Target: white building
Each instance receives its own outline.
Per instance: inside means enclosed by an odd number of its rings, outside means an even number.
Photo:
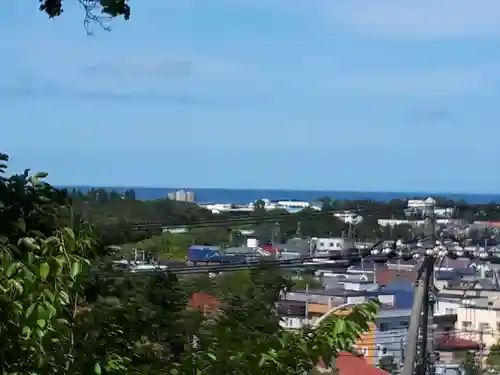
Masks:
[[[317,252],[324,252],[341,251],[355,248],[354,247],[354,240],[347,238],[313,238],[314,244]]]
[[[168,198],[172,200],[186,202],[195,202],[195,196],[194,192],[190,191],[187,191],[183,189],[174,192],[172,192],[168,194]]]
[[[308,202],[303,201],[285,200],[280,200],[274,201],[267,199],[260,200],[264,203],[264,209],[269,210],[274,210],[278,209],[285,210],[291,213],[295,213],[307,208],[312,209],[317,211],[321,210],[321,207],[315,206]],[[253,202],[248,205],[249,208],[253,209],[256,202]]]
[[[338,212],[334,213],[334,216],[345,223],[355,225],[359,224],[363,221],[363,217],[355,213],[347,211],[343,211],[345,212]]]

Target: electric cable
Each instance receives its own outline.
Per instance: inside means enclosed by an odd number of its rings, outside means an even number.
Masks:
[[[325,217],[325,215],[346,214],[344,213],[355,214],[365,214],[369,216],[379,213],[388,213],[387,209],[380,207],[367,207],[361,208],[352,208],[325,210],[305,213],[303,217],[300,217],[300,211],[297,213],[281,213],[276,216],[268,215],[259,216],[259,217],[252,216],[252,212],[248,212],[248,216],[238,217],[232,217],[223,219],[203,220],[195,221],[191,223],[177,224],[172,224],[168,222],[151,222],[147,223],[143,222],[131,223],[132,229],[150,229],[166,227],[171,228],[199,228],[238,225],[245,225],[274,222],[278,222],[290,220],[303,220]],[[461,209],[466,210],[474,209],[479,210],[484,206],[466,205],[456,205],[452,207],[456,211]],[[492,207],[488,207],[488,210],[494,212],[500,212],[500,205]],[[403,211],[403,216],[407,218],[406,214]]]
[[[241,264],[189,266],[183,267],[175,267],[164,269],[160,266],[156,269],[152,270],[146,270],[133,272],[129,271],[127,273],[138,275],[143,275],[152,274],[160,272],[169,272],[175,274],[180,274],[220,272],[226,272],[244,270],[274,268],[280,269],[295,268],[314,268],[318,267],[337,268],[345,269],[349,266],[361,261],[377,263],[385,263],[390,260],[395,260],[399,259],[404,260],[418,259],[426,255],[426,250],[417,251],[399,254],[389,253],[383,255],[377,254],[370,256],[349,255],[317,257],[307,257],[288,260],[282,260],[257,262]],[[500,257],[481,253],[480,255],[474,256],[469,255],[461,256],[451,253],[446,255],[453,259],[457,259],[461,258],[481,262],[488,262],[494,264],[500,264]],[[313,259],[321,259],[325,259],[325,262],[312,262]],[[436,250],[437,253],[443,250]],[[333,261],[338,263],[326,262]]]
[[[460,247],[450,250],[438,242],[433,249],[427,249],[407,250],[404,246],[424,240],[425,238],[418,237],[411,240],[403,242],[399,244],[395,243],[381,251],[376,248],[385,241],[379,241],[367,249],[363,250],[352,249],[324,256],[311,256],[282,260],[267,260],[263,257],[262,261],[247,262],[243,264],[224,264],[177,267],[170,268],[169,271],[175,273],[186,273],[206,271],[211,272],[239,270],[276,266],[279,268],[291,268],[296,267],[311,268],[325,266],[329,265],[334,268],[340,268],[351,265],[362,260],[377,263],[384,263],[390,260],[399,259],[405,260],[418,259],[426,255],[431,255],[441,258],[441,263],[446,256],[452,259],[463,258],[498,264],[500,263],[500,257],[494,255],[487,251],[467,251]],[[160,266],[157,270],[151,272],[163,271]],[[149,271],[136,272],[143,274]],[[317,261],[317,265],[312,261]],[[324,264],[320,261],[325,260]]]

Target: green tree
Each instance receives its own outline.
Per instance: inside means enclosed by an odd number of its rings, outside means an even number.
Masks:
[[[475,353],[469,351],[463,354],[462,366],[465,372],[465,375],[480,375],[482,372],[481,365]]]
[[[293,287],[299,290],[303,290],[307,288],[311,290],[315,289],[322,288],[322,283],[316,278],[311,275],[302,274],[297,276],[299,277],[293,280]]]
[[[394,357],[392,356],[383,356],[379,361],[377,367],[393,375],[395,375],[399,374],[399,367],[395,361]]]
[[[188,297],[175,276],[162,274],[144,275],[137,277],[111,271],[104,264],[93,271],[88,282],[89,288],[86,296],[89,309],[74,326],[75,358],[69,373],[82,375],[91,373],[97,367],[107,373],[164,374],[173,369],[176,362],[181,361],[186,352],[184,348],[189,344],[188,338],[194,334],[190,329],[199,326],[194,322],[202,318],[191,314],[193,321],[189,321],[188,314],[185,310]],[[107,277],[103,278],[104,273]]]
[[[127,20],[130,18],[131,10],[127,0],[77,0],[78,5],[85,11],[85,25],[87,29],[92,23],[96,23],[107,29],[106,23],[110,18],[122,16]],[[63,0],[40,0],[40,4],[39,9],[47,14],[51,19],[62,15],[63,11]]]
[[[23,174],[3,177],[8,159],[6,155],[0,153],[0,354],[2,374],[54,374],[63,373],[72,359],[66,345],[71,339],[70,331],[71,317],[74,315],[81,291],[78,279],[82,270],[88,262],[93,243],[84,231],[76,232],[64,224],[71,222],[68,209],[69,203],[66,196],[41,180],[47,174],[41,173],[31,176],[27,170]]]
[[[265,202],[262,200],[258,200],[254,202],[254,213],[258,214],[256,215],[261,215],[266,213]]]
[[[487,357],[486,362],[488,369],[494,370],[496,372],[500,371],[500,347],[499,343],[496,344],[491,346]]]

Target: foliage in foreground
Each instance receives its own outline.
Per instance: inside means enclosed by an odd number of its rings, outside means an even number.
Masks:
[[[489,369],[493,371],[498,373],[500,370],[500,344],[496,343],[490,347],[488,355],[486,361],[486,363]]]
[[[107,29],[107,27],[102,23],[114,17],[122,16],[127,20],[130,18],[131,10],[127,0],[77,0],[78,3],[85,12],[85,25],[88,31],[91,23],[96,23]],[[47,14],[51,18],[53,18],[61,16],[64,10],[62,0],[39,0],[40,4],[39,9]]]
[[[399,367],[395,360],[393,356],[389,355],[385,356],[380,359],[377,367],[383,370],[392,375],[395,375],[399,374]]]
[[[281,329],[275,311],[275,304],[283,290],[290,286],[275,269],[253,270],[245,275],[246,282],[226,288],[218,284],[221,301],[217,309],[208,311],[187,308],[189,291],[174,275],[154,274],[147,276],[125,275],[112,268],[107,256],[86,224],[73,221],[66,195],[40,180],[44,174],[32,176],[27,172],[19,176],[3,177],[5,165],[0,165],[0,255],[0,360],[3,374],[144,374],[268,374],[301,374],[314,368],[320,357],[328,364],[340,351],[349,350],[357,338],[374,319],[378,306],[376,301],[357,307],[348,316],[332,317],[315,330],[305,329],[299,332],[288,332]],[[1,155],[1,161],[6,162],[8,157]]]

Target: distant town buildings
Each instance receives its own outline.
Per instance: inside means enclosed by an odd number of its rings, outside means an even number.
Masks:
[[[189,191],[182,189],[179,190],[174,192],[172,192],[168,194],[168,198],[171,200],[186,202],[195,202],[195,194],[193,191]]]

